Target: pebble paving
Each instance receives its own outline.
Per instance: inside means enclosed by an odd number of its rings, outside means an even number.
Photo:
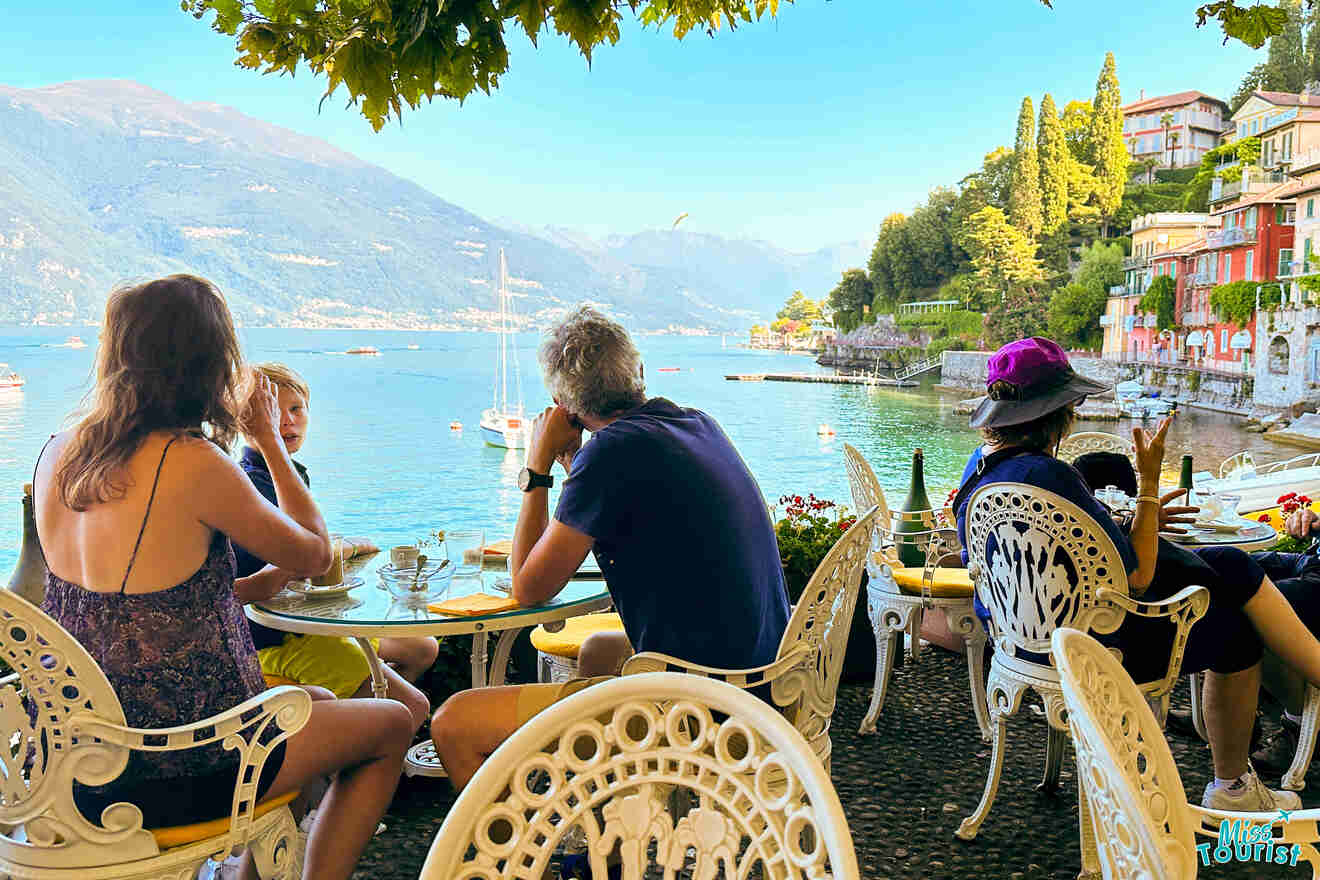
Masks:
[[[863,737],[856,732],[870,698],[870,684],[842,684],[833,724],[833,779],[850,826],[863,879],[878,880],[905,878],[1003,878],[1007,880],[1074,880],[1079,868],[1075,766],[1070,748],[1066,755],[1061,789],[1053,795],[1034,791],[1044,766],[1044,721],[1025,707],[1008,725],[1009,744],[998,799],[975,841],[956,840],[954,831],[980,800],[991,749],[980,741],[970,707],[965,661],[959,656],[931,648],[916,662],[896,670],[876,732]],[[389,828],[371,842],[354,876],[355,880],[410,880],[417,877],[428,849],[454,799],[447,782],[441,780],[405,779],[385,820]],[[1189,797],[1197,802],[1210,775],[1209,748],[1198,741],[1171,735],[1170,740]],[[1304,869],[1258,864],[1213,864],[1199,869],[1199,877],[1219,880],[1306,877]],[[1301,795],[1306,808],[1320,805],[1320,762],[1316,761]],[[1186,681],[1175,692],[1174,706],[1187,706]]]

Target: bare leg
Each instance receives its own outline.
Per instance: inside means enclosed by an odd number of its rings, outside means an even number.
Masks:
[[[432,667],[438,657],[438,641],[432,637],[416,637],[402,638],[386,637],[380,639],[377,653],[381,660],[393,665],[402,677],[409,682],[415,682]]]
[[[1248,763],[1247,758],[1257,705],[1261,671],[1260,663],[1251,668],[1231,674],[1222,674],[1211,671],[1206,671],[1203,691],[1207,732],[1209,737],[1215,774],[1219,779],[1234,779],[1247,771]]]
[[[580,678],[620,674],[623,664],[635,653],[625,632],[595,632],[585,639],[579,649],[578,666]]]
[[[437,752],[455,790],[461,791],[489,755],[518,728],[517,708],[520,686],[502,686],[462,691],[451,696],[432,716],[430,732]]]
[[[1272,652],[1267,651],[1262,660],[1262,671],[1263,687],[1282,703],[1288,712],[1299,715],[1303,712],[1306,692],[1306,683],[1291,667],[1284,663]]]
[[[310,780],[333,774],[335,779],[320,806],[309,837],[303,876],[337,880],[348,880],[364,848],[388,806],[400,776],[403,759],[412,737],[411,716],[401,704],[391,700],[333,700],[313,702],[309,723],[287,740],[285,759],[266,796],[278,796],[297,789]]]
[[[387,685],[386,697],[406,705],[413,719],[413,731],[420,729],[430,713],[430,705],[427,696],[404,678],[401,674],[388,666],[383,667]],[[352,696],[353,699],[372,697],[372,683],[369,676]]]
[[[1242,606],[1267,648],[1309,683],[1320,687],[1320,643],[1300,619],[1281,592],[1267,577],[1255,595]]]

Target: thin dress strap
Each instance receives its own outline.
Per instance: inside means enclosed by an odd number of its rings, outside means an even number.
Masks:
[[[164,447],[155,475],[148,503],[138,535],[121,586],[120,595],[124,594],[126,590],[126,585],[140,547],[156,492],[166,454],[171,445],[179,438],[176,434]]]
[[[36,501],[36,480],[40,462],[50,444],[55,438],[56,434],[51,434],[41,449],[34,464],[32,482],[32,509],[34,532],[38,549],[42,559],[43,565],[49,570],[44,553],[44,547],[42,547],[36,519],[35,507]]]

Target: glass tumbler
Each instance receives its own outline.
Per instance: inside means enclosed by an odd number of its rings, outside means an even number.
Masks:
[[[448,530],[445,539],[446,552],[451,565],[455,567],[455,576],[467,576],[480,575],[483,566],[484,540],[484,531],[479,529]]]

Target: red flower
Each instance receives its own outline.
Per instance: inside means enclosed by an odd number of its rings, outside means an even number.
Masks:
[[[1280,496],[1275,502],[1281,504],[1297,498],[1298,494],[1295,492],[1290,492]]]
[[[1303,505],[1308,505],[1313,502],[1308,496],[1302,495],[1297,498],[1298,502]]]
[[[803,504],[803,500],[802,496],[798,495],[799,496],[794,496],[793,501],[794,504],[799,505]]]
[[[1259,522],[1264,523],[1270,523],[1270,515],[1266,513],[1261,513],[1257,518]]]

